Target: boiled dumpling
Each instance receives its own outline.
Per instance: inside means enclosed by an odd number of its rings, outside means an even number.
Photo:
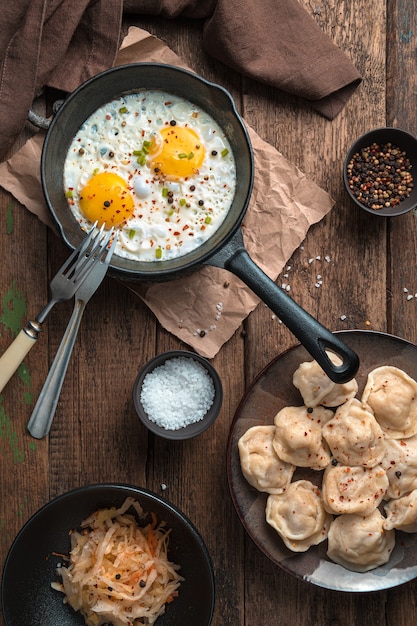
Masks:
[[[384,507],[386,515],[386,520],[383,527],[387,530],[396,529],[408,533],[412,533],[417,532],[417,488],[410,493],[400,498],[391,501]]]
[[[378,422],[389,438],[406,438],[417,434],[417,382],[401,369],[393,366],[382,366],[371,371],[368,375],[367,382],[362,395],[362,401],[367,403],[371,408]]]
[[[389,486],[387,492],[387,499],[392,498],[398,498],[417,488],[417,435],[407,439],[385,439],[385,453],[381,463],[387,474],[389,482]]]
[[[350,570],[358,572],[366,572],[388,562],[395,545],[395,531],[384,529],[384,518],[377,508],[370,515],[366,516],[353,514],[339,516],[332,522],[328,535],[328,548],[327,555],[333,561]]]
[[[266,520],[278,533],[287,547],[294,552],[305,552],[310,546],[319,544],[326,539],[329,527],[333,518],[324,509],[320,497],[319,488],[307,480],[299,480],[290,484],[286,492],[280,495],[272,495],[268,496],[266,507]]]
[[[380,504],[386,493],[388,486],[388,478],[384,469],[380,466],[373,468],[367,468],[360,466],[351,467],[340,465],[335,466],[329,465],[324,472],[322,484],[322,498],[325,509],[330,513],[337,514],[353,514],[368,515]]]
[[[323,426],[323,435],[328,444],[333,455],[340,463],[350,466],[359,465],[366,467],[373,467],[380,463],[384,455],[385,448],[384,443],[384,434],[369,407],[354,397],[338,408],[333,418]]]
[[[318,470],[322,469],[328,465],[331,457],[328,447],[322,436],[322,427],[324,423],[333,417],[333,412],[322,407],[308,408],[304,406],[296,407],[288,406],[280,410],[274,418],[275,428],[275,435],[273,441],[274,448],[278,456],[284,461],[300,467],[307,467]]]
[[[339,384],[332,381],[316,361],[302,362],[293,375],[293,384],[299,390],[304,402],[307,407],[314,407],[320,405],[331,407],[337,407],[355,396],[358,390],[358,385],[355,379],[343,384]],[[329,353],[329,358],[334,364],[338,365],[342,363],[339,357]]]
[[[272,444],[275,433],[275,426],[271,425],[264,426],[254,426],[248,429],[240,438],[238,442],[238,447],[242,472],[249,484],[260,491],[272,494],[280,494],[287,488],[292,478],[296,467],[281,460],[277,455]]]

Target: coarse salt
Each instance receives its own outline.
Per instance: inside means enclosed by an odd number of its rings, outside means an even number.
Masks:
[[[140,398],[142,405],[150,420],[159,426],[171,430],[177,430],[202,420],[213,403],[215,393],[213,380],[202,364],[192,358],[182,357],[174,357],[156,368],[145,376],[142,385]]]

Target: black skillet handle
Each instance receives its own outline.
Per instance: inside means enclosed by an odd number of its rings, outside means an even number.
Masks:
[[[344,383],[355,377],[359,367],[359,359],[356,353],[342,342],[339,338],[324,327],[291,298],[285,291],[276,285],[250,257],[243,245],[243,241],[237,232],[232,240],[221,251],[210,258],[209,264],[225,268],[240,278],[282,321],[299,340],[322,368],[333,382]],[[339,356],[342,361],[341,365],[334,365],[326,352],[327,349]]]

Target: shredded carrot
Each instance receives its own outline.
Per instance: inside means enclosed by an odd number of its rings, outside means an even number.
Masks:
[[[60,566],[57,571],[63,580],[59,590],[65,593],[67,603],[83,614],[86,626],[97,626],[108,622],[116,626],[138,626],[144,624],[154,624],[157,618],[165,612],[165,605],[177,597],[180,583],[183,579],[178,573],[179,566],[168,561],[167,553],[169,532],[157,520],[155,513],[151,513],[152,522],[143,528],[136,519],[144,517],[142,509],[131,497],[118,509],[100,509],[83,522],[81,532],[74,531],[71,535],[72,546],[68,566]],[[136,511],[136,516],[126,513],[131,506]],[[57,584],[51,583],[56,590]]]

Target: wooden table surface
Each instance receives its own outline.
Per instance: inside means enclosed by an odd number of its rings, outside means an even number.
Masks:
[[[225,386],[222,412],[213,427],[199,437],[185,442],[171,442],[150,436],[139,423],[132,402],[132,389],[139,367],[158,352],[187,347],[163,329],[139,298],[108,276],[86,309],[49,438],[39,441],[32,439],[25,427],[70,316],[72,303],[60,304],[53,309],[40,340],[25,361],[25,368],[9,382],[0,397],[0,564],[4,559],[16,534],[29,517],[50,499],[74,487],[94,482],[119,481],[146,487],[161,494],[180,507],[194,522],[204,538],[214,563],[217,592],[214,625],[248,626],[263,625],[297,626],[404,625],[417,623],[416,581],[390,590],[364,594],[332,592],[300,581],[275,566],[256,548],[241,526],[230,497],[226,473],[226,445],[231,423],[241,397],[257,374],[276,356],[297,342],[293,335],[261,303],[213,360]],[[341,170],[344,154],[354,138],[374,127],[392,125],[417,133],[417,74],[416,37],[417,9],[414,0],[328,0],[324,2],[300,1],[332,40],[348,54],[365,79],[336,120],[325,120],[299,99],[247,79],[208,57],[202,49],[202,21],[135,18],[129,20],[161,38],[201,75],[228,88],[251,127],[332,196],[336,204],[329,214],[310,229],[304,243],[291,257],[291,296],[330,329],[369,329],[388,332],[417,343],[417,298],[407,299],[404,289],[417,294],[417,224],[414,212],[394,219],[379,219],[360,211],[348,200],[342,185]],[[4,350],[27,319],[31,319],[46,304],[50,279],[68,254],[63,242],[9,195],[1,189],[0,350]],[[307,261],[327,254],[333,260],[325,266]],[[323,275],[321,288],[315,286],[317,273]]]

